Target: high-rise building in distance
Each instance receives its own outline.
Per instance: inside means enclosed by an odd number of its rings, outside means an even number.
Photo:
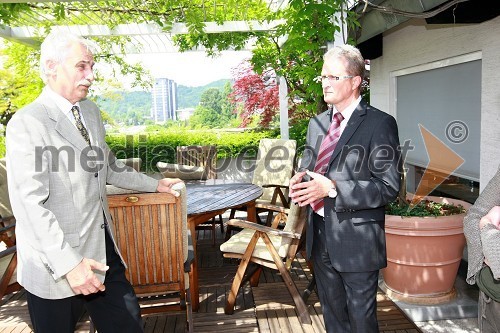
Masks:
[[[157,78],[153,87],[152,92],[152,107],[151,116],[155,123],[162,123],[168,120],[177,120],[176,109],[177,111],[177,85],[174,81],[167,78]]]

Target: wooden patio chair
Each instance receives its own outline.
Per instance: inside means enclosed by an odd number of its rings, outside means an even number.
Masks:
[[[176,164],[172,164],[160,162],[157,163],[157,167],[162,173],[164,177],[168,177],[179,178],[185,180],[199,180],[216,179],[216,167],[217,151],[216,146],[211,145],[207,146],[189,145],[191,146],[178,146],[176,150]],[[212,245],[215,246],[216,240],[216,228],[217,222],[215,217],[211,219],[211,220],[196,226],[196,230],[211,230],[212,241]],[[224,231],[224,227],[222,215],[219,215],[219,223],[222,234]]]
[[[1,217],[0,223],[0,227],[4,227],[14,222],[15,222],[11,206],[8,192],[7,173],[6,166],[6,162],[5,158],[1,158],[0,161],[0,219]]]
[[[190,146],[178,146],[176,150],[176,163],[189,166],[196,166],[204,168],[204,179],[216,179],[216,167],[217,149],[215,145],[202,146],[192,145]]]
[[[155,313],[170,310],[186,310],[187,322],[189,333],[193,330],[190,287],[198,282],[193,280],[191,268],[194,258],[194,254],[187,222],[186,189],[182,182],[173,187],[180,192],[179,198],[167,193],[135,193],[114,188],[108,189],[108,200],[112,218],[112,226],[116,240],[124,259],[127,264],[126,274],[138,297],[142,314]]]
[[[10,223],[8,226],[0,228],[0,300],[6,295],[15,291],[21,290],[22,286],[17,281],[17,255],[15,241],[15,235],[14,231],[15,227],[15,223]]]
[[[15,241],[15,219],[12,215],[12,211],[8,194],[6,162],[4,157],[0,161],[0,300],[5,295],[15,291],[21,290],[22,288],[17,282],[16,270],[17,268],[17,255]]]
[[[225,313],[231,315],[234,311],[234,306],[240,286],[249,279],[252,286],[257,286],[262,265],[279,271],[289,292],[292,297],[302,323],[311,323],[311,319],[304,301],[290,275],[290,268],[300,247],[305,230],[306,222],[306,209],[297,205],[292,205],[289,209],[276,206],[275,209],[278,213],[274,219],[270,228],[253,222],[231,219],[228,224],[243,228],[243,230],[234,235],[220,247],[224,257],[241,259],[239,266],[236,273],[226,302]],[[250,262],[256,264],[257,268],[252,272],[245,274]],[[285,221],[284,229],[280,230],[278,226]]]
[[[285,208],[289,208],[290,202],[288,196],[289,181],[293,174],[296,152],[296,140],[274,139],[262,139],[259,144],[258,153],[252,179],[252,183],[263,187],[263,194],[256,202],[257,213],[268,212],[265,225],[270,225],[272,220],[274,211],[273,206],[281,206]],[[239,229],[232,226],[228,226],[226,234],[226,241],[231,236],[231,232]],[[233,219],[237,210],[232,208],[229,219]]]

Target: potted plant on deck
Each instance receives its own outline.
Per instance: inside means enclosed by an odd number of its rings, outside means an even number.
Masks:
[[[411,201],[411,196],[407,196],[405,178],[403,174],[401,184],[400,193],[396,201],[387,206],[385,224],[388,266],[382,270],[386,292],[390,297],[410,303],[423,304],[437,304],[446,302],[455,297],[454,281],[460,264],[465,244],[465,238],[463,232],[463,219],[470,204],[465,201],[441,197],[428,196]]]

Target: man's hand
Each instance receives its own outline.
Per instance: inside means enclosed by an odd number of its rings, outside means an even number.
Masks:
[[[172,189],[172,187],[174,184],[182,182],[182,180],[178,178],[162,178],[164,179],[160,179],[158,183],[157,192],[170,193],[177,197],[180,196],[178,192]]]
[[[495,206],[482,218],[481,218],[479,226],[482,228],[487,224],[492,224],[498,229],[500,229],[500,206]]]
[[[87,295],[99,292],[105,290],[105,286],[98,279],[93,270],[103,271],[107,271],[109,267],[106,265],[91,259],[84,258],[76,267],[66,274],[66,278],[72,289],[76,294],[80,294]]]
[[[320,174],[309,171],[297,173],[290,181],[290,191],[289,195],[294,203],[296,203],[300,206],[304,206],[316,201],[327,196],[329,191],[332,186],[331,180]],[[310,176],[311,180],[305,182],[301,182],[302,178],[306,175]]]

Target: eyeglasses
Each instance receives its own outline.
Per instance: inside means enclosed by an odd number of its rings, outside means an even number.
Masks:
[[[355,77],[351,75],[341,76],[337,76],[329,75],[327,76],[318,76],[314,78],[314,81],[319,83],[323,83],[327,79],[329,83],[335,82],[333,81],[338,81],[342,79],[347,79]]]

